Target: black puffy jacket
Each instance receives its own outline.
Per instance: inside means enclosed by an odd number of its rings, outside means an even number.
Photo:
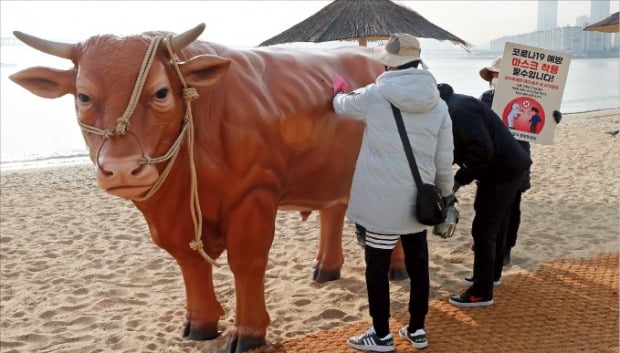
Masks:
[[[481,95],[480,100],[485,104],[491,108],[494,96],[494,90],[487,90]],[[528,167],[528,171],[525,176],[520,190],[522,192],[527,190],[531,187],[530,176],[530,171]],[[517,140],[517,141],[527,154],[527,155],[531,157],[531,152],[530,143],[526,141],[521,140]]]
[[[498,116],[485,104],[473,97],[454,93],[453,88],[446,84],[439,84],[438,88],[442,99],[447,103],[452,121],[454,144],[454,162],[460,166],[455,176],[455,180],[462,185],[467,185],[475,179],[483,182],[509,180],[526,173],[532,162],[529,156],[517,142]]]

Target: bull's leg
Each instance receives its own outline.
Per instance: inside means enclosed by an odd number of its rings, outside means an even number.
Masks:
[[[347,205],[345,204],[339,204],[320,211],[320,226],[321,226],[319,250],[313,265],[312,279],[320,283],[327,281],[336,280],[340,278],[340,271],[343,264],[342,241],[342,232]],[[408,278],[404,262],[404,255],[400,239],[391,255],[390,279],[394,281],[400,281]]]
[[[319,250],[313,265],[312,279],[319,283],[340,279],[340,271],[344,261],[342,249],[342,232],[347,204],[338,204],[328,208],[320,210],[320,235]]]
[[[391,256],[391,260],[389,276],[390,280],[395,281],[399,281],[407,279],[408,277],[404,262],[404,254],[402,246],[401,240],[399,240],[396,245],[393,251]]]
[[[273,239],[275,230],[276,204],[276,197],[269,191],[256,191],[244,199],[235,210],[231,212],[228,218],[230,222],[226,224],[226,246],[228,253],[228,261],[235,278],[236,302],[235,332],[229,337],[227,353],[240,353],[266,344],[265,339],[267,327],[270,321],[265,302],[264,291],[264,278],[268,260],[268,255]]]
[[[177,261],[180,265],[184,280],[186,293],[187,310],[186,319],[182,334],[186,338],[193,340],[209,340],[218,337],[221,333],[218,329],[218,320],[224,313],[223,309],[216,298],[213,286],[212,266],[208,263],[197,253],[192,251],[192,253]]]

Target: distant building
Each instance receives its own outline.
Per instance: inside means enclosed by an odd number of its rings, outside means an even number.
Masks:
[[[490,42],[490,50],[495,51],[503,51],[506,42],[512,42],[554,50],[569,52],[576,56],[618,56],[620,51],[620,41],[617,34],[583,31],[583,27],[601,20],[610,15],[610,0],[591,0],[591,16],[581,16],[576,19],[576,26],[557,27],[557,0],[538,0],[538,20],[537,31],[533,32],[498,38]]]
[[[590,9],[590,19],[591,23],[597,22],[609,16],[610,14],[610,0],[591,0],[590,3],[591,4]]]
[[[0,40],[0,44],[1,46],[10,45],[19,45],[22,43],[15,38],[11,37],[1,37]]]
[[[576,21],[576,25],[581,27],[585,27],[586,26],[590,23],[590,19],[589,16],[584,16],[586,15],[577,17]]]
[[[588,52],[598,52],[610,50],[612,40],[611,35],[604,33],[587,31],[584,40],[584,50]],[[610,0],[591,0],[590,14],[589,21],[585,25],[595,23],[605,18],[610,15]]]
[[[548,29],[557,28],[557,12],[558,4],[557,0],[538,0],[537,26],[537,31],[543,31]]]

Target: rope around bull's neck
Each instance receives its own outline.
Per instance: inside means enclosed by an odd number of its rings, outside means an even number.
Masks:
[[[202,215],[197,188],[197,178],[194,154],[194,141],[195,136],[194,123],[191,107],[191,101],[197,99],[199,96],[196,89],[188,87],[183,77],[178,64],[178,60],[171,45],[170,36],[166,42],[167,48],[169,52],[176,72],[183,86],[183,95],[186,108],[186,112],[188,131],[188,149],[190,168],[191,189],[190,210],[195,231],[195,238],[190,242],[189,246],[198,253],[213,266],[220,267],[204,250],[204,246],[201,239],[202,231]]]
[[[185,107],[185,114],[183,120],[183,128],[176,140],[164,156],[153,158],[144,157],[143,164],[153,164],[168,160],[167,165],[151,188],[141,197],[133,200],[138,201],[145,201],[155,194],[166,179],[170,172],[182,145],[183,137],[187,132],[188,138],[188,149],[190,169],[190,211],[195,232],[194,238],[189,244],[190,248],[198,252],[207,262],[216,267],[221,266],[205,252],[203,243],[201,239],[202,231],[202,215],[197,187],[197,177],[194,156],[194,124],[191,107],[191,101],[198,98],[198,94],[195,88],[187,86],[178,65],[178,59],[171,45],[171,36],[165,41],[167,46],[173,65],[183,87],[183,95]],[[164,37],[156,36],[151,42],[148,48],[127,107],[122,116],[117,119],[117,125],[114,132],[87,125],[79,121],[79,125],[86,131],[108,138],[116,135],[121,136],[125,135],[129,128],[129,120],[133,114],[138,102],[152,64],[156,55],[158,46]]]
[[[195,88],[188,87],[183,77],[179,67],[177,58],[171,46],[170,36],[166,43],[173,65],[183,87],[183,95],[186,113],[184,119],[185,125],[181,135],[187,130],[188,140],[188,149],[190,168],[190,211],[195,232],[195,237],[189,244],[190,248],[196,251],[207,261],[216,268],[220,266],[204,250],[204,245],[201,239],[202,231],[202,215],[197,188],[197,179],[195,162],[194,157],[194,124],[191,107],[191,101],[198,98],[198,94]],[[168,175],[173,164],[179,152],[181,143],[175,143],[171,149],[174,150],[172,158],[152,188],[140,200],[147,199],[153,195],[159,188]],[[137,102],[142,89],[136,90],[137,85],[143,86],[148,72],[153,59],[145,59],[140,72],[139,77],[127,110],[133,112],[132,101]],[[156,39],[161,37],[156,37],[151,44],[155,43],[155,49],[151,52],[147,51],[147,55],[154,57],[157,46],[161,40]],[[118,120],[117,133],[119,126],[124,123],[125,114]],[[132,115],[130,114],[127,119]]]

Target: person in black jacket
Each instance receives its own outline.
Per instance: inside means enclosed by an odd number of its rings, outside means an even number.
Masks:
[[[521,204],[522,194],[531,187],[530,178],[530,170],[529,168],[510,209],[506,230],[506,240],[505,249],[499,249],[502,253],[503,258],[502,265],[507,265],[511,263],[511,249],[515,246],[518,232],[520,226],[521,210]],[[489,90],[484,91],[479,99],[490,108],[494,99],[495,87],[498,79],[501,63],[501,56],[493,60],[490,66],[483,67],[479,72],[481,78],[489,83]],[[516,140],[519,144],[529,156],[531,156],[530,147],[530,143],[526,141]],[[556,123],[559,124],[562,118],[562,114],[559,110],[554,110],[552,115]],[[464,280],[468,281],[472,278],[467,278]]]
[[[501,279],[502,265],[501,255],[496,256],[497,250],[504,248],[506,225],[510,208],[525,176],[532,162],[527,153],[522,149],[499,117],[485,104],[473,97],[454,93],[453,88],[446,84],[439,84],[438,88],[442,99],[447,103],[452,122],[454,145],[454,162],[460,167],[455,175],[455,188],[470,184],[473,180],[478,180],[476,195],[474,203],[475,215],[472,226],[472,234],[475,247],[473,273],[473,284],[462,294],[453,296],[448,300],[452,305],[463,307],[487,306],[493,304],[493,284]]]

